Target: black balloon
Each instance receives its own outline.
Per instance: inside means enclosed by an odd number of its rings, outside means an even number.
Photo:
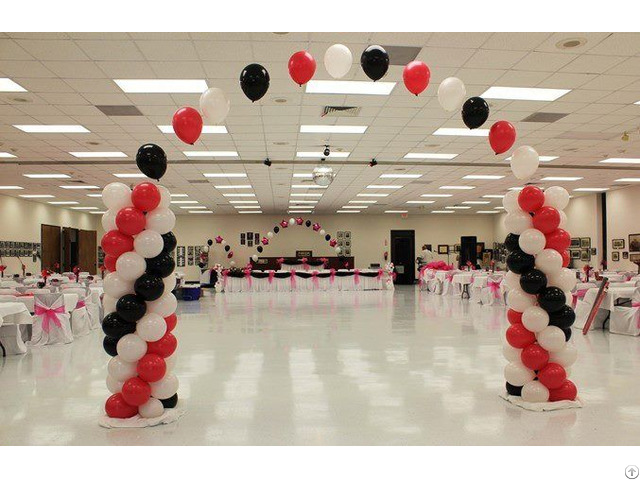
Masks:
[[[118,338],[130,333],[134,333],[136,329],[136,324],[126,321],[115,312],[113,312],[106,315],[103,320],[102,325],[103,332],[108,336]]]
[[[520,280],[520,285],[523,291],[529,294],[537,294],[541,290],[547,286],[547,279],[545,274],[541,271],[534,268],[524,274],[521,275]]]
[[[146,259],[146,273],[163,278],[167,277],[174,271],[175,267],[175,262],[172,256],[168,253],[162,253],[157,256],[152,258]]]
[[[279,227],[277,226],[275,226],[273,230],[273,231],[276,235],[279,231]]]
[[[166,399],[160,399],[161,402],[164,408],[173,408],[177,405],[178,399],[178,395],[177,393],[173,395],[173,396]]]
[[[564,328],[562,329],[565,335],[565,340],[568,342],[570,339],[572,335],[572,329],[570,328]]]
[[[209,246],[213,245],[213,240],[209,239],[207,241],[207,245]]]
[[[161,297],[164,292],[164,283],[161,277],[145,273],[134,282],[134,291],[146,301],[151,301],[156,300]]]
[[[549,313],[556,312],[566,305],[566,296],[563,290],[557,287],[548,287],[543,289],[539,292],[538,299],[539,306]]]
[[[165,174],[167,167],[167,158],[163,149],[157,145],[153,144],[144,144],[139,149],[136,155],[136,163],[141,172],[152,179],[159,180]]]
[[[125,294],[116,302],[116,311],[123,320],[134,323],[143,317],[146,313],[146,304],[143,298],[134,294]]]
[[[258,253],[262,253],[263,252],[263,248],[262,246],[258,246],[257,249]]]
[[[105,336],[103,340],[103,347],[106,353],[112,357],[117,355],[117,341],[118,343],[120,337],[115,337]]]
[[[165,253],[169,253],[173,251],[175,249],[177,244],[177,240],[173,232],[167,232],[169,233],[162,234],[163,244],[164,244],[163,248],[163,252]]]
[[[331,236],[328,234],[325,235],[325,240],[328,241],[331,239]]]
[[[504,244],[508,251],[511,252],[518,250],[520,250],[519,243],[519,235],[513,233],[509,233],[506,238]]]
[[[508,255],[507,260],[507,265],[510,270],[517,274],[523,274],[529,271],[534,268],[535,262],[535,257],[531,255],[525,253],[521,250],[515,250]]]
[[[569,305],[565,305],[557,311],[550,314],[549,317],[549,325],[555,326],[563,329],[571,327],[575,321],[576,316],[574,311]]]
[[[489,114],[489,107],[486,101],[480,97],[471,97],[463,104],[462,111],[462,120],[469,129],[474,129],[478,128],[484,124],[488,118]]]
[[[224,249],[227,253],[229,251],[231,247],[229,245],[225,245]]]
[[[380,45],[371,45],[364,50],[361,56],[361,65],[363,70],[368,77],[373,80],[376,81],[382,78],[387,73],[389,66],[389,55]]]
[[[310,227],[311,225],[311,221],[309,220],[308,219],[305,223],[306,227]]]
[[[521,396],[522,386],[516,386],[509,384],[511,383],[506,382],[506,390],[509,395],[517,396]]]
[[[240,83],[243,93],[253,102],[257,101],[265,95],[269,87],[270,78],[268,72],[262,65],[256,64],[250,64],[243,69],[240,76]]]

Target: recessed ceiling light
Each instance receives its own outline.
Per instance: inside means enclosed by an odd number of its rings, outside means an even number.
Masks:
[[[466,175],[462,178],[464,179],[477,180],[494,180],[501,179],[505,177],[504,175]]]
[[[458,154],[453,154],[431,153],[409,153],[404,156],[405,159],[434,159],[449,160],[454,158],[458,156]]]
[[[483,195],[483,198],[491,198],[500,199],[504,198],[504,195]]]
[[[54,198],[54,195],[46,194],[30,194],[28,195],[19,195],[20,197],[25,198]]]
[[[495,210],[486,210],[488,211],[482,210],[480,210],[475,213],[484,214],[494,214],[501,213]]]
[[[16,128],[24,132],[29,133],[90,133],[90,131],[81,125],[12,125]]]
[[[579,188],[573,189],[573,191],[580,192],[601,192],[609,190],[609,188],[595,187],[592,188],[588,187],[581,187],[583,188]]]
[[[314,174],[310,173],[294,173],[293,176],[295,178],[312,178]]]
[[[389,194],[377,193],[360,193],[355,196],[360,197],[385,197],[389,196]]]
[[[253,197],[257,196],[253,193],[226,193],[228,194],[223,194],[224,197]]]
[[[241,200],[237,201],[229,201],[230,204],[256,204],[260,203],[256,200]]]
[[[295,184],[290,186],[293,189],[326,189],[327,187],[328,186],[317,185],[313,184],[307,185]]]
[[[640,158],[608,158],[603,160],[602,160],[598,163],[611,163],[616,164],[614,163],[623,164],[640,164]]]
[[[347,203],[352,203],[363,204],[361,203],[373,204],[377,203],[377,200],[351,200]]]
[[[211,214],[214,212],[210,210],[191,210],[187,212],[191,214]]]
[[[337,125],[336,125],[300,125],[300,133],[324,133],[347,134],[360,134],[365,133],[368,127],[366,126]]]
[[[405,202],[408,204],[431,204],[436,202],[432,200],[431,200],[413,200]]]
[[[206,81],[202,79],[188,80],[176,79],[178,80],[168,79],[114,79],[114,81],[121,89],[124,93],[201,93],[208,89]]]
[[[549,162],[558,158],[560,158],[557,156],[539,156],[539,161],[542,162]],[[511,161],[511,158],[513,157],[508,157],[504,160],[507,161]]]
[[[321,193],[291,193],[290,196],[293,197],[321,197],[324,195]]]
[[[198,206],[190,205],[188,206],[181,206],[178,208],[183,209],[190,209],[194,210],[199,209],[205,209],[208,207],[204,206]]]
[[[244,211],[239,211],[236,213],[243,214],[262,214],[262,211],[254,210],[246,210]]]
[[[8,78],[0,78],[0,92],[25,92],[28,91],[12,80]]]
[[[489,204],[492,202],[488,201],[464,201],[461,203],[466,204],[481,205],[485,204]]]
[[[326,156],[323,152],[297,152],[296,155],[297,158],[347,158],[350,154],[350,152],[346,152],[330,151],[330,155]]]
[[[234,208],[239,209],[259,209],[262,208],[258,205],[234,205]]]
[[[434,210],[436,211],[431,211],[431,213],[440,214],[452,214],[455,212],[451,210]]]
[[[198,202],[199,201],[191,200],[173,200],[169,202],[171,203],[169,204],[197,204]]]
[[[46,202],[52,205],[75,205],[79,203],[80,202],[74,201],[53,201],[49,202]]]
[[[0,190],[21,190],[25,188],[18,186],[0,186]]]
[[[115,173],[112,175],[118,178],[146,178],[147,176],[143,173]]]
[[[482,129],[452,128],[439,128],[431,135],[442,136],[461,136],[482,137],[486,137],[489,133],[489,129]]]
[[[201,134],[228,134],[227,128],[223,125],[203,125]],[[173,125],[157,125],[160,131],[165,134],[174,134]]]
[[[99,187],[94,185],[62,185],[58,187],[65,189],[70,190],[93,189],[99,189]]]
[[[439,187],[439,189],[458,190],[470,190],[476,188],[473,186],[454,186],[447,185]]]
[[[97,210],[97,207],[88,207],[84,206],[82,207],[71,207],[71,209],[78,210]]]
[[[364,209],[368,208],[368,205],[346,205],[341,207],[341,208],[346,209]]]
[[[239,157],[237,151],[183,151],[184,155],[188,157]]]
[[[69,152],[69,154],[77,158],[125,158],[128,156],[124,152],[114,151],[108,152]]]
[[[471,207],[467,206],[445,206],[445,209],[456,210],[471,209]]]
[[[207,178],[246,178],[248,174],[244,173],[203,173],[203,176]]]
[[[408,213],[408,210],[385,210],[384,213],[395,214],[399,214]]]
[[[454,195],[450,194],[421,194],[420,196],[424,198],[446,198],[451,197]]]
[[[16,158],[16,156],[11,154],[7,152],[0,152],[0,158]]]
[[[555,176],[551,176],[549,177],[545,177],[541,178],[541,181],[577,181],[583,179],[583,177],[573,177]]]
[[[69,175],[63,174],[23,174],[25,177],[33,179],[56,179],[71,178]]]
[[[533,88],[517,87],[501,87],[495,86],[490,88],[480,95],[482,98],[489,99],[516,100],[543,101],[554,101],[571,91],[570,89]]]
[[[394,190],[399,189],[403,187],[402,185],[369,185],[365,188],[370,189],[390,189]]]
[[[88,197],[95,198],[101,198],[102,196],[102,194],[98,193],[100,194],[89,194],[85,195]]]
[[[306,93],[337,94],[341,94],[345,95],[350,94],[375,95],[389,95],[395,87],[396,82],[381,82],[359,81],[344,81],[322,80],[310,80],[306,86]]]
[[[624,178],[616,179],[615,182],[640,182],[640,178],[634,177],[633,178],[629,177],[628,178]]]
[[[393,179],[415,179],[420,178],[423,176],[420,174],[383,174],[378,178]]]
[[[169,195],[173,198],[181,198],[188,197],[188,195],[186,194],[181,194],[177,193],[179,194],[171,194]]]
[[[360,213],[360,210],[337,210],[336,213],[341,214],[353,214]]]

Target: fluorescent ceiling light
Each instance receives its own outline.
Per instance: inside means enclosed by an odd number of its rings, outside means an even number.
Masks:
[[[244,173],[203,173],[203,176],[207,178],[246,178],[248,174]]]
[[[490,210],[486,211],[484,210],[480,210],[475,213],[484,214],[494,214],[501,213],[495,210]]]
[[[361,203],[373,204],[377,203],[377,200],[351,200],[347,203],[354,203],[363,204]]]
[[[541,181],[577,181],[583,179],[583,177],[573,177],[555,176],[551,176],[549,177],[545,177],[541,178]]]
[[[252,187],[251,185],[243,184],[241,185],[216,185],[215,188],[218,189],[251,189]]]
[[[420,174],[383,174],[378,178],[395,179],[416,179],[422,177],[422,175]]]
[[[71,209],[78,210],[97,210],[97,207],[88,207],[84,206],[82,207],[71,207]]]
[[[175,198],[181,198],[188,197],[188,195],[186,194],[170,194],[170,197]]]
[[[496,210],[505,210],[505,207],[501,206],[497,206],[493,208]]]
[[[56,179],[71,178],[69,175],[63,174],[23,174],[25,177],[33,179]]]
[[[422,194],[421,197],[426,198],[446,198],[451,197],[454,195],[450,194]]]
[[[210,210],[194,210],[192,211],[188,211],[188,213],[193,214],[211,214],[214,212]]]
[[[92,189],[97,189],[100,187],[93,185],[62,185],[58,187],[69,190]]]
[[[432,159],[449,160],[454,158],[458,156],[458,154],[431,153],[409,153],[404,156],[405,159]]]
[[[237,201],[229,201],[230,204],[256,204],[260,203],[256,200],[241,200]]]
[[[491,198],[500,199],[504,198],[504,195],[483,195],[483,198]]]
[[[237,151],[183,151],[184,155],[188,157],[239,157]]]
[[[313,210],[287,210],[288,213],[293,213],[291,214],[300,213],[313,213]]]
[[[489,129],[479,129],[456,128],[439,128],[431,135],[440,136],[461,136],[482,137],[486,137],[489,133]]]
[[[85,196],[89,197],[94,198],[101,198],[102,196],[102,194],[88,194]]]
[[[74,201],[52,201],[47,203],[54,205],[75,205],[79,203],[80,202]]]
[[[143,173],[115,173],[112,175],[118,178],[146,178],[147,176]]]
[[[621,178],[614,181],[616,182],[640,182],[640,178],[634,177],[635,178],[628,177],[630,178]]]
[[[616,164],[614,163],[623,164],[640,164],[640,158],[608,158],[603,160],[602,160],[598,163],[611,163]]]
[[[402,214],[404,213],[408,213],[408,211],[406,210],[385,210],[384,213],[394,214],[398,214],[398,213]]]
[[[327,187],[328,186],[314,185],[316,184],[303,185],[299,184],[290,185],[292,189],[326,189]]]
[[[173,200],[169,202],[171,203],[169,204],[198,204],[198,201],[192,200]]]
[[[554,101],[571,91],[570,89],[533,88],[517,87],[505,87],[493,86],[480,95],[482,98],[489,99],[516,100],[543,101]]]
[[[202,79],[189,80],[175,79],[114,79],[114,81],[121,89],[124,93],[201,93],[208,89],[206,81]]]
[[[89,211],[90,214],[104,214],[107,212],[105,211]]]
[[[46,194],[30,194],[28,195],[19,195],[20,197],[25,198],[54,198],[54,195]]]
[[[341,94],[346,95],[351,94],[374,95],[389,95],[395,87],[396,82],[381,82],[359,81],[345,81],[323,80],[311,80],[306,85],[306,93],[335,94]]]
[[[473,186],[452,186],[447,185],[439,187],[439,189],[458,190],[470,190],[476,188]]]
[[[520,187],[522,186],[518,187],[511,187],[507,190],[514,191],[519,191],[523,190],[524,187]]]
[[[295,178],[312,178],[314,174],[310,173],[294,173],[293,176]]]
[[[77,158],[125,158],[128,156],[124,152],[114,151],[108,152],[69,152],[69,154]]]
[[[461,203],[466,204],[481,205],[485,204],[489,204],[492,202],[488,201],[464,201]]]
[[[21,190],[25,188],[18,186],[10,186],[6,185],[8,186],[0,186],[0,190]]]
[[[557,156],[539,156],[539,161],[542,162],[549,162],[558,158],[560,158]],[[505,161],[511,161],[512,156],[505,158]]]
[[[609,188],[596,187],[592,188],[582,187],[584,188],[577,188],[572,191],[581,192],[601,192],[609,190]]]
[[[259,209],[262,208],[258,205],[234,205],[234,208],[239,209]]]
[[[431,213],[440,214],[452,214],[455,212],[451,210],[434,210],[436,211],[431,211]]]
[[[505,177],[504,175],[466,175],[462,178],[464,179],[477,180],[494,180],[501,179]]]
[[[208,207],[204,206],[196,206],[190,205],[188,206],[181,206],[178,208],[185,209],[189,209],[193,210],[198,209],[205,209]]]
[[[640,101],[636,102],[633,104],[637,105],[640,105]]]
[[[394,190],[399,189],[403,187],[402,185],[369,185],[365,188],[370,189],[390,189]]]
[[[0,78],[0,92],[25,92],[28,91],[12,80],[8,78]]]
[[[431,200],[413,200],[405,202],[408,204],[431,204],[436,202],[432,200]]]
[[[337,210],[336,213],[341,214],[353,214],[360,213],[360,211],[358,210]]]
[[[368,205],[346,205],[341,207],[341,208],[346,209],[364,209],[368,208]]]
[[[290,204],[316,204],[319,202],[316,200],[290,200]]]
[[[389,194],[377,193],[362,193],[355,195],[358,197],[385,197],[389,196]]]
[[[201,134],[227,134],[228,132],[225,126],[221,125],[203,125]],[[158,129],[165,134],[174,134],[173,125],[157,125]]]
[[[300,125],[300,133],[324,133],[347,134],[360,134],[365,133],[368,127],[366,126],[337,125],[336,125]]]
[[[467,206],[446,206],[445,209],[456,210],[471,209],[471,207]]]
[[[246,210],[244,211],[239,211],[236,213],[243,214],[262,214],[262,211],[252,210]]]
[[[7,152],[0,152],[0,158],[16,158],[16,156],[11,154]]]
[[[341,152],[331,151],[329,156],[325,156],[323,152],[297,152],[296,155],[297,158],[347,158],[350,154],[350,152]]]
[[[29,133],[90,133],[90,131],[81,125],[12,125],[16,128],[24,132]]]
[[[223,194],[224,197],[253,197],[257,196],[253,193],[226,193],[228,194]]]
[[[293,197],[321,197],[324,195],[321,193],[291,193],[290,196]]]

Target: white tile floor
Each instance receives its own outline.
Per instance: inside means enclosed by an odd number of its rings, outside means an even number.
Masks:
[[[177,329],[180,357],[176,371],[181,380],[180,395],[187,413],[178,423],[154,428],[105,430],[96,424],[108,392],[104,383],[108,356],[101,349],[101,331],[80,339],[68,346],[39,348],[22,357],[8,357],[0,366],[0,444],[153,445],[249,444],[320,445],[463,445],[569,445],[614,444],[637,445],[640,441],[640,410],[637,381],[640,364],[640,339],[593,331],[586,337],[574,330],[580,357],[571,374],[586,405],[584,409],[535,414],[507,404],[497,396],[503,387],[503,360],[500,346],[506,323],[503,307],[485,307],[452,297],[432,296],[407,287],[391,292],[339,292],[328,294],[224,294],[180,305],[180,319]]]

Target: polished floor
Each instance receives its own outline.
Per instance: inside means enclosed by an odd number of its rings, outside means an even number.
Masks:
[[[220,294],[180,304],[177,332],[180,356],[176,370],[181,382],[179,393],[186,413],[176,424],[143,429],[103,429],[96,424],[108,392],[104,382],[108,357],[101,349],[101,331],[76,340],[72,345],[35,349],[23,357],[12,356],[0,361],[0,445],[487,445],[640,445],[640,403],[638,399],[638,372],[640,368],[640,339],[597,331],[585,337],[574,331],[580,356],[571,373],[586,408],[536,414],[508,404],[497,396],[503,387],[501,343],[506,323],[504,307],[485,307],[456,298],[427,295],[409,286],[394,291],[260,294]]]

